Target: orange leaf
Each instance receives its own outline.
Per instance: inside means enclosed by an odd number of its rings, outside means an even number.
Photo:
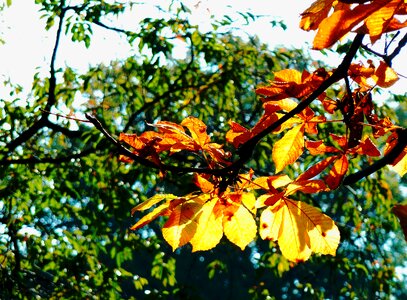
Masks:
[[[402,177],[403,176],[407,173],[407,146],[402,152],[393,162],[391,167],[390,168],[397,173]]]
[[[407,205],[396,204],[392,209],[392,212],[399,218],[401,227],[404,233],[405,239],[407,242]]]
[[[276,173],[281,171],[288,165],[294,163],[303,152],[304,138],[304,125],[300,126],[297,126],[293,128],[286,133],[283,138],[276,142],[273,148],[272,158],[276,167]]]
[[[336,153],[340,151],[336,148],[331,146],[327,146],[322,142],[324,141],[306,141],[305,144],[305,146],[312,156],[313,155],[318,155],[326,153],[326,152],[331,153]]]
[[[200,120],[194,117],[188,117],[181,122],[181,125],[184,126],[189,129],[190,132],[193,139],[197,144],[201,146],[201,147],[210,142],[210,139],[206,131],[207,128],[205,124]]]
[[[396,72],[385,63],[385,62],[381,61],[379,66],[376,70],[374,75],[373,78],[376,82],[378,86],[385,88],[387,88],[393,85],[399,78]]]
[[[380,156],[381,154],[379,150],[377,148],[373,143],[370,138],[366,138],[361,142],[359,144],[356,148],[356,153],[361,154],[359,155],[364,155],[376,157]]]
[[[162,229],[163,236],[167,243],[171,245],[174,252],[176,248],[183,246],[191,240],[195,233],[197,226],[196,220],[199,212],[202,207],[201,205],[195,202],[190,201],[182,203],[174,208],[167,221],[164,225]]]
[[[285,191],[285,196],[289,196],[295,192],[301,192],[310,194],[311,193],[317,193],[326,189],[325,183],[321,180],[304,180],[302,181],[297,181],[290,183],[287,187]]]
[[[367,18],[365,23],[369,33],[372,44],[376,42],[380,37],[381,35],[386,29],[390,23],[396,11],[403,2],[403,0],[393,0],[385,6],[378,10],[374,12]]]
[[[131,230],[135,230],[140,228],[146,225],[158,217],[164,215],[168,209],[170,204],[171,203],[167,202],[157,207],[151,212],[144,216],[135,224],[129,229]]]
[[[330,47],[347,33],[354,27],[374,12],[389,3],[392,0],[375,0],[368,4],[361,4],[351,9],[349,5],[343,5],[331,15],[320,23],[318,31],[314,39],[313,48],[318,50]]]
[[[326,18],[328,14],[332,7],[334,0],[317,0],[307,9],[301,14],[301,18],[300,27],[304,30],[308,31],[317,29],[322,20]]]
[[[275,189],[285,186],[291,182],[293,181],[286,175],[273,175],[275,176],[263,177],[259,177],[253,180],[252,186],[251,184],[250,186],[251,188],[256,189],[262,189],[268,191],[272,188]]]
[[[143,211],[148,209],[160,202],[164,200],[171,200],[180,198],[172,194],[158,194],[139,204],[132,209],[131,212],[132,216],[136,211]]]
[[[244,127],[237,123],[233,121],[229,121],[228,123],[231,128],[226,134],[226,140],[230,143],[232,143],[235,148],[238,148],[240,144],[241,144],[247,141],[250,137],[250,131]],[[238,139],[236,138],[241,137]]]
[[[330,165],[334,162],[337,157],[338,156],[332,156],[327,158],[326,158],[323,160],[312,166],[306,171],[299,176],[297,177],[296,181],[298,181],[307,180],[312,178],[319,174],[323,171]]]
[[[214,185],[209,181],[205,178],[199,174],[195,173],[194,176],[194,184],[201,189],[203,193],[208,193],[214,190]]]
[[[346,155],[341,155],[341,157],[337,160],[335,162],[333,166],[325,180],[328,187],[332,190],[336,189],[340,184],[342,180],[348,169],[348,161]]]

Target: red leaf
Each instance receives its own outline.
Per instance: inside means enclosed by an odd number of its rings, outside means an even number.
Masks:
[[[332,190],[336,189],[340,184],[342,180],[348,169],[348,161],[346,155],[342,155],[338,160],[336,160],[333,166],[325,180],[329,188]]]
[[[306,171],[299,176],[297,177],[296,181],[301,181],[310,179],[314,177],[322,172],[337,159],[337,156],[332,156],[327,158],[326,158],[311,167]]]

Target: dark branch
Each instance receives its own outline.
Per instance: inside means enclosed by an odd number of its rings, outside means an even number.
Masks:
[[[79,159],[88,156],[89,154],[96,153],[97,149],[92,148],[83,151],[79,153],[61,157],[56,157],[54,158],[50,157],[46,157],[42,158],[34,156],[28,158],[18,159],[9,159],[1,161],[0,162],[0,166],[3,166],[15,164],[23,164],[27,165],[34,164],[46,163],[51,164],[59,164],[67,162],[69,162],[72,160]]]
[[[308,97],[300,103],[291,111],[285,115],[263,131],[253,137],[240,147],[238,151],[239,155],[239,159],[234,162],[230,165],[226,167],[218,169],[185,167],[181,167],[162,164],[158,165],[147,159],[137,155],[126,148],[106,131],[100,122],[94,117],[90,115],[86,115],[87,119],[113,144],[117,147],[119,153],[124,155],[143,165],[165,171],[173,171],[185,173],[190,172],[204,173],[221,176],[224,175],[233,175],[251,158],[254,148],[258,142],[282,124],[303,110],[330,86],[341,79],[345,78],[347,75],[348,69],[362,42],[364,35],[359,33],[355,38],[350,49],[344,58],[342,62],[330,77],[329,77]]]
[[[116,32],[125,34],[126,35],[134,35],[136,34],[130,31],[114,27],[109,26],[97,20],[92,20],[91,22],[94,24],[99,26],[105,29],[111,30]]]
[[[364,35],[362,34],[357,34],[348,52],[341,63],[331,76],[324,81],[313,93],[304,100],[298,104],[296,108],[295,108],[289,112],[272,124],[267,128],[258,134],[253,137],[244,144],[239,148],[239,153],[240,159],[233,164],[234,166],[236,164],[241,166],[248,160],[249,160],[255,147],[259,141],[276,129],[285,122],[293,117],[302,111],[307,107],[320,95],[329,87],[336,82],[346,77],[350,65],[360,46],[361,46]]]
[[[353,184],[362,179],[374,173],[388,164],[393,163],[396,158],[401,154],[407,145],[407,129],[398,129],[397,132],[398,138],[397,143],[385,156],[366,168],[356,173],[350,175],[345,178],[343,182],[344,185],[349,185]]]
[[[384,53],[380,53],[370,48],[366,45],[362,45],[362,48],[371,53],[381,58],[391,67],[393,59],[399,54],[403,47],[405,47],[405,46],[407,42],[407,34],[399,41],[397,46],[391,54],[387,55],[387,53],[383,54]]]
[[[389,65],[390,67],[392,61],[400,52],[402,48],[406,45],[407,41],[407,32],[402,39],[399,42],[397,46],[393,52],[393,53],[388,56],[388,60],[386,61]]]
[[[59,23],[56,36],[56,39],[53,50],[50,65],[50,75],[49,84],[48,99],[44,111],[50,111],[52,106],[56,103],[56,94],[55,92],[56,88],[55,63],[58,46],[59,46],[62,29],[63,20],[67,9],[64,9],[64,1],[61,1],[61,13],[59,17]],[[48,116],[49,115],[43,112],[40,118],[33,123],[27,130],[23,132],[16,138],[6,145],[6,153],[10,153],[14,151],[17,147],[24,143],[34,136],[39,130],[46,126]]]
[[[47,119],[46,118],[45,125],[45,126],[54,131],[59,132],[71,139],[78,138],[82,136],[83,132],[78,130],[74,131],[69,129],[53,123]]]

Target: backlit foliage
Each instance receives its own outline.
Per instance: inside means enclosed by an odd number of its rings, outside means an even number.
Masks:
[[[234,160],[222,144],[212,142],[204,122],[194,117],[187,117],[179,125],[161,120],[152,126],[158,131],[146,131],[140,135],[122,133],[119,140],[132,147],[134,155],[151,161],[164,177],[166,169],[160,158],[161,153],[167,152],[171,155],[180,151],[194,152],[205,162],[203,168],[190,168],[194,175],[194,182],[202,192],[178,197],[162,195],[155,196],[135,207],[133,211],[143,211],[148,207],[163,202],[137,222],[131,229],[138,229],[160,216],[169,216],[162,229],[164,238],[175,249],[190,242],[193,251],[208,250],[216,246],[224,235],[243,250],[255,238],[257,230],[261,238],[277,241],[284,256],[291,261],[306,261],[312,252],[335,255],[340,239],[339,229],[331,219],[312,206],[303,202],[293,200],[287,197],[297,192],[308,193],[328,192],[338,188],[342,183],[348,171],[350,160],[357,156],[378,157],[382,155],[373,141],[388,135],[384,156],[402,139],[404,150],[398,153],[396,158],[389,162],[402,177],[406,171],[406,130],[392,124],[387,118],[381,118],[376,114],[372,99],[372,92],[375,85],[387,89],[399,79],[396,73],[384,60],[376,67],[371,60],[366,68],[362,63],[351,63],[352,56],[344,59],[345,69],[340,71],[321,68],[312,73],[290,69],[275,72],[273,82],[255,89],[263,105],[263,114],[253,127],[249,128],[230,120],[230,129],[226,135],[227,142],[234,146],[240,157]],[[302,15],[300,27],[305,30],[318,30],[314,40],[314,49],[321,49],[330,47],[358,24],[363,23],[356,31],[360,34],[368,34],[373,44],[386,32],[399,29],[407,25],[398,21],[397,16],[406,12],[407,4],[401,0],[354,1],[356,2],[317,0]],[[270,133],[282,135],[272,147],[272,156],[276,175],[295,163],[306,152],[321,158],[296,178],[276,187],[272,183],[282,177],[255,177],[253,170],[247,174],[237,174],[246,156],[269,129],[278,124]],[[319,127],[329,122],[341,122],[346,128],[346,135],[330,133],[331,145],[322,140],[315,140]],[[345,79],[342,95],[336,99],[329,98],[325,90],[317,91],[329,78]],[[308,105],[298,110],[299,103],[317,99],[323,104],[324,112],[318,116]],[[257,229],[255,218],[260,210],[260,222]],[[340,112],[341,119],[333,120],[332,115]],[[131,161],[126,156],[122,156],[122,161]],[[372,131],[366,131],[364,127],[373,127]]]

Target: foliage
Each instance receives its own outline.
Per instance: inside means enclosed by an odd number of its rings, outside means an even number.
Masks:
[[[382,54],[363,42],[364,35],[369,35],[372,44],[407,25],[397,18],[406,12],[406,4],[399,0],[353,1],[316,1],[301,15],[300,26],[305,30],[317,30],[313,46],[317,50],[330,47],[352,29],[357,32],[341,63],[333,68],[321,62],[314,62],[300,50],[270,49],[255,37],[241,38],[232,28],[235,16],[249,23],[258,17],[244,12],[212,21],[213,31],[204,32],[190,21],[190,9],[180,1],[173,1],[158,17],[146,16],[134,31],[114,27],[109,20],[127,13],[129,9],[143,9],[143,4],[88,0],[80,2],[36,0],[45,21],[45,29],[56,28],[55,47],[50,55],[49,78],[34,77],[32,90],[24,102],[20,98],[21,87],[16,84],[9,98],[0,100],[1,151],[0,202],[0,298],[132,298],[161,299],[368,298],[400,298],[407,293],[398,272],[404,265],[405,247],[398,219],[405,233],[406,215],[399,184],[384,167],[390,164],[403,182],[406,171],[407,144],[403,104],[405,97],[394,95],[390,106],[376,103],[377,90],[389,88],[402,77],[392,67],[392,63],[402,50],[407,38],[394,35]],[[96,26],[123,35],[136,50],[132,57],[90,67],[83,75],[71,68],[54,66],[61,38],[66,37],[90,47]],[[173,54],[181,42],[187,55],[179,59]],[[281,26],[274,19],[271,26]]]

